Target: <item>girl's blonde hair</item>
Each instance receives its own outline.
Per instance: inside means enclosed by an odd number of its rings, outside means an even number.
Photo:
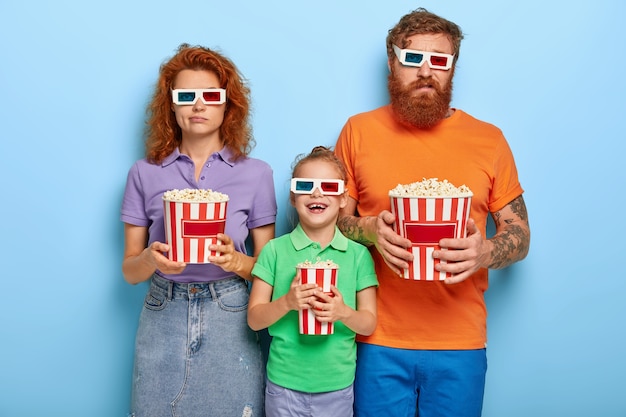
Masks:
[[[297,177],[297,173],[299,169],[303,164],[314,161],[322,161],[331,163],[335,165],[339,174],[341,179],[345,182],[347,181],[347,175],[345,167],[343,163],[336,155],[331,148],[323,146],[315,146],[309,154],[299,154],[292,165],[292,178]]]

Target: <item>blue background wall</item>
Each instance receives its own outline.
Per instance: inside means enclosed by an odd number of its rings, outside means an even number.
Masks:
[[[254,102],[255,156],[273,165],[279,201],[279,234],[287,232],[287,181],[293,157],[319,144],[332,145],[348,116],[386,103],[385,35],[403,14],[421,5],[459,23],[466,34],[456,75],[453,105],[502,128],[515,154],[530,216],[532,237],[530,257],[511,268],[493,273],[489,292],[489,366],[484,417],[626,416],[625,360],[626,275],[623,271],[624,214],[619,201],[624,188],[624,82],[626,2],[605,0],[503,2],[492,0],[338,2],[327,0],[312,2],[263,1],[183,2],[109,0],[105,2],[1,0],[0,7],[0,120],[3,149],[0,159],[0,179],[4,196],[0,208],[0,250],[3,260],[0,276],[0,416],[125,416],[129,399],[133,338],[146,285],[126,285],[120,272],[123,238],[119,209],[127,171],[134,160],[142,157],[145,108],[160,64],[183,42],[218,48],[234,60],[251,84]]]

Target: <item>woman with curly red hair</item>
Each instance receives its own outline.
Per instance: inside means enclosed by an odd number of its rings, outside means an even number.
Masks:
[[[129,171],[120,218],[125,224],[125,244],[122,268],[125,279],[132,284],[151,280],[140,318],[136,340],[131,415],[136,417],[187,416],[263,416],[264,364],[257,334],[247,326],[246,315],[249,294],[247,281],[251,280],[251,269],[260,250],[274,236],[277,211],[272,170],[266,162],[248,157],[254,142],[249,122],[250,92],[238,70],[228,58],[208,48],[182,44],[175,55],[161,66],[159,78],[149,108],[145,159],[136,162]],[[209,263],[188,264],[171,260],[165,255],[171,248],[166,244],[162,195],[172,189],[211,189],[229,196],[224,233],[217,236],[221,243],[208,247],[219,256],[208,256]],[[246,244],[248,237],[253,248],[252,256],[247,254]]]

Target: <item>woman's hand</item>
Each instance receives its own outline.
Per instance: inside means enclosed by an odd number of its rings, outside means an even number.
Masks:
[[[242,269],[245,255],[237,251],[234,246],[234,243],[231,237],[222,233],[218,233],[217,238],[220,243],[210,245],[209,250],[218,252],[218,255],[208,257],[208,260],[223,269],[224,271],[236,273]]]
[[[146,243],[148,238],[148,228],[129,224],[125,224],[125,239],[124,258],[122,264],[122,270],[125,280],[132,284],[136,284],[148,280],[157,269],[166,274],[179,274],[185,269],[186,264],[182,262],[174,262],[170,260],[162,254],[170,250],[168,245],[161,242],[153,242],[150,246],[146,247]]]
[[[172,261],[163,254],[168,252],[170,249],[169,245],[161,242],[153,242],[150,246],[143,251],[142,254],[144,261],[153,266],[160,271],[166,274],[178,274],[182,273],[186,266],[186,263]]]

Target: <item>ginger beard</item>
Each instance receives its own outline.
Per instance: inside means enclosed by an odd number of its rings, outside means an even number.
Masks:
[[[390,98],[390,102],[394,113],[400,122],[424,129],[431,128],[447,116],[451,101],[452,95],[452,76],[449,82],[443,89],[436,80],[431,77],[425,78],[420,77],[406,86],[395,75],[393,71],[388,75],[388,87]],[[433,94],[420,94],[416,96],[414,93],[417,89],[424,86],[430,86],[435,90]]]

